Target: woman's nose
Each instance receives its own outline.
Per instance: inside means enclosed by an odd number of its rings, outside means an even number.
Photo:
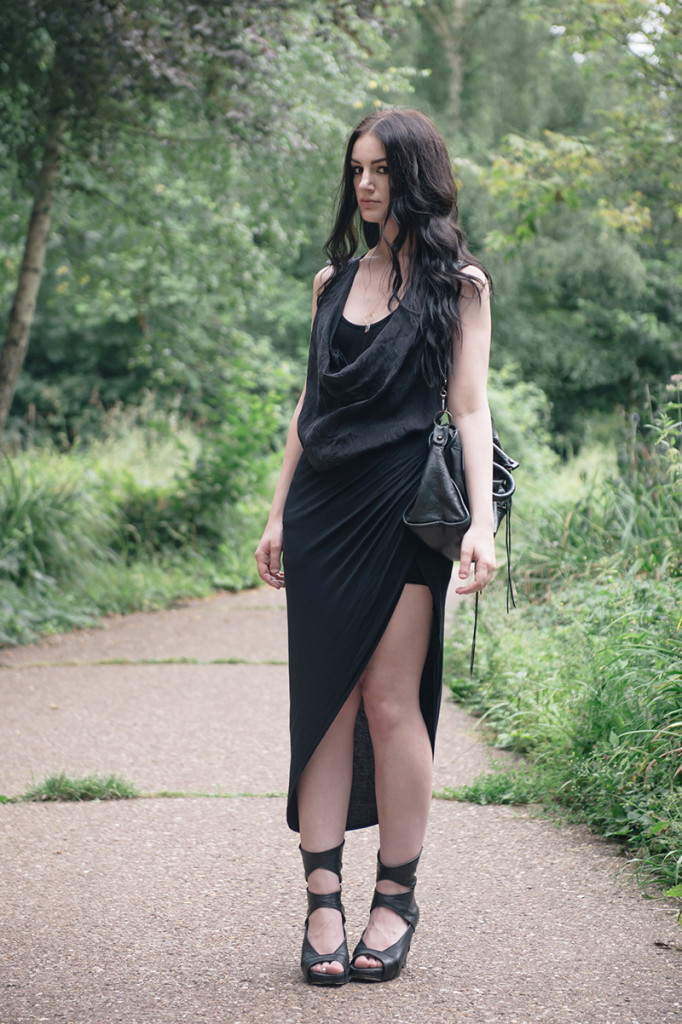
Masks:
[[[361,188],[368,188],[372,186],[371,174],[369,170],[363,170],[361,177],[360,184]]]

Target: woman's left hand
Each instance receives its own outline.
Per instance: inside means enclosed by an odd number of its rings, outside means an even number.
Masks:
[[[462,540],[459,572],[458,576],[462,584],[456,588],[456,593],[462,595],[481,591],[492,580],[496,566],[494,542],[494,535],[490,528],[471,526]],[[473,578],[469,580],[473,563],[475,570]]]

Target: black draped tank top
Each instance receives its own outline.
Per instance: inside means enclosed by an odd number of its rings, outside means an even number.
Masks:
[[[427,383],[420,369],[422,339],[418,317],[402,304],[371,330],[367,345],[361,344],[352,359],[344,357],[335,341],[346,300],[359,265],[358,258],[351,260],[332,280],[320,298],[312,329],[305,396],[298,420],[299,439],[310,464],[317,470],[330,469],[362,454],[397,442],[416,433],[426,434],[439,405],[438,388]],[[358,333],[365,335],[363,326]]]

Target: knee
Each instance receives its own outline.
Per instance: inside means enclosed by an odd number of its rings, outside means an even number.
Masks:
[[[375,741],[385,737],[389,737],[405,725],[411,710],[387,688],[374,686],[368,687],[363,693],[363,701],[370,731]]]

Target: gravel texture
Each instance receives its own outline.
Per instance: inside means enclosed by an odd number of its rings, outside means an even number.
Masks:
[[[15,794],[50,772],[121,772],[149,794],[164,790],[230,795],[83,804],[0,805],[0,1024],[180,1024],[309,1024],[445,1024],[682,1024],[682,934],[669,903],[643,899],[616,847],[594,837],[584,827],[562,826],[517,810],[434,801],[418,886],[422,917],[403,976],[388,985],[314,989],[304,984],[298,966],[305,900],[296,836],[286,829],[283,800],[287,769],[286,652],[284,595],[262,591],[222,596],[168,612],[105,620],[102,627],[1,654],[0,793]],[[446,701],[443,708],[436,763],[436,787],[465,782],[490,763],[472,720]],[[344,862],[344,891],[350,943],[359,939],[371,895],[377,840],[376,829],[349,834]],[[212,664],[233,658],[249,664]]]

